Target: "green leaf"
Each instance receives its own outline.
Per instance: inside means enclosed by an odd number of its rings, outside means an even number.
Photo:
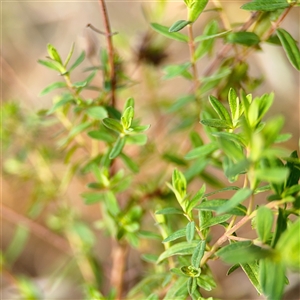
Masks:
[[[234,190],[236,191],[240,189],[239,187],[235,186],[227,186],[229,187],[222,188],[218,190],[213,191],[205,194],[204,197],[208,197],[215,194],[226,191],[230,191]]]
[[[142,146],[146,144],[147,142],[147,135],[145,134],[138,134],[134,135],[129,135],[125,136],[127,137],[127,143],[130,144],[134,144]]]
[[[87,193],[89,192],[81,194],[82,198],[84,199],[84,203],[87,205],[89,205],[97,203],[101,201],[104,201],[105,197],[103,193]]]
[[[85,110],[86,114],[90,117],[94,119],[102,120],[103,119],[108,117],[108,114],[105,108],[101,106],[93,106],[95,107],[90,107]]]
[[[172,184],[173,190],[178,201],[181,204],[186,195],[186,187],[187,185],[186,180],[184,176],[181,172],[176,169],[173,171],[172,178]]]
[[[67,84],[64,82],[57,82],[53,83],[49,85],[40,92],[40,96],[43,96],[52,91],[56,89],[61,88],[67,87]]]
[[[198,244],[193,252],[191,260],[192,266],[196,268],[199,268],[201,260],[204,254],[206,243],[204,240],[200,240]]]
[[[38,64],[39,62],[40,64],[45,66],[46,67],[54,70],[59,72],[60,73],[64,73],[65,71],[64,67],[57,62],[56,61],[52,61],[38,60]]]
[[[52,59],[57,62],[61,65],[62,65],[62,62],[60,56],[57,51],[55,47],[53,45],[49,44],[47,46],[48,53],[51,59]]]
[[[205,229],[213,226],[222,223],[226,222],[228,219],[232,217],[232,215],[228,214],[224,214],[224,215],[213,217],[210,218],[204,222],[200,225],[200,229],[201,231]]]
[[[281,236],[277,243],[276,248],[279,252],[281,257],[281,259],[284,265],[293,270],[299,272],[300,270],[300,258],[299,254],[300,244],[300,219],[299,219],[293,223]]]
[[[154,30],[168,38],[173,39],[178,41],[187,43],[189,39],[187,38],[189,37],[181,33],[177,32],[169,32],[169,28],[165,26],[155,23],[151,23],[151,26]]]
[[[212,133],[213,136],[220,137],[229,141],[235,142],[236,143],[241,146],[245,147],[247,144],[247,143],[244,138],[243,138],[239,135],[234,133],[226,132],[216,132]]]
[[[169,65],[165,67],[164,68],[163,70],[165,74],[163,78],[165,80],[174,78],[178,76],[183,76],[183,77],[188,79],[192,79],[192,75],[187,71],[190,67],[192,63],[188,62],[187,63],[176,65]]]
[[[123,153],[122,154],[121,152],[120,157],[125,164],[132,172],[137,173],[139,172],[139,166],[129,157]]]
[[[121,118],[121,122],[125,130],[129,129],[132,123],[132,121],[134,117],[134,108],[132,106],[128,106],[123,113],[122,117]]]
[[[130,97],[126,100],[124,107],[123,111],[124,111],[129,107],[130,107],[134,108],[135,106],[134,98]]]
[[[229,33],[226,37],[226,41],[229,43],[236,44],[241,44],[247,46],[252,46],[257,45],[260,43],[260,39],[258,35],[257,35],[253,32],[239,31],[241,32],[233,32]]]
[[[238,118],[239,120],[240,112],[240,106],[239,99],[234,89],[230,88],[228,95],[228,101],[231,113],[232,121],[234,126],[236,125]]]
[[[206,6],[208,2],[208,0],[196,0],[192,2],[190,6],[188,6],[188,20],[191,22],[195,22],[198,18]]]
[[[56,111],[58,108],[63,106],[68,103],[73,102],[74,104],[74,100],[72,96],[70,95],[64,95],[58,102],[54,103],[54,105],[48,110],[47,115],[49,115]]]
[[[158,240],[160,241],[161,240],[161,236],[158,234],[153,232],[142,230],[138,232],[138,236],[141,238],[149,239]],[[158,257],[156,256],[155,262],[156,261]]]
[[[257,262],[255,261],[253,262],[242,264],[240,265],[243,270],[249,279],[252,284],[260,295],[262,294],[262,289],[260,285],[259,278],[259,266]]]
[[[91,131],[87,133],[91,138],[104,141],[108,143],[113,143],[116,139],[113,135],[103,131]]]
[[[228,30],[226,31],[214,34],[208,35],[203,35],[199,36],[194,39],[194,42],[202,42],[207,40],[216,38],[217,37],[223,36],[230,32],[232,30]]]
[[[221,102],[213,96],[209,96],[209,101],[221,120],[227,120],[229,124],[230,122],[231,124],[231,118],[227,110]]]
[[[217,257],[218,256],[224,261],[231,264],[240,263],[238,264],[243,264],[252,262],[258,259],[264,258],[273,255],[271,251],[261,248],[252,244],[252,241],[243,241],[241,242],[236,242],[225,246],[216,252]]]
[[[272,211],[268,208],[264,206],[260,206],[257,210],[257,213],[255,218],[256,226],[256,230],[259,238],[262,242],[266,243],[271,235],[271,231],[273,223],[273,219],[274,219]]]
[[[81,53],[74,63],[70,68],[68,71],[69,72],[71,72],[73,70],[83,62],[85,58],[85,53],[83,50]]]
[[[191,200],[189,200],[188,204],[187,213],[190,213],[193,209],[199,202],[203,197],[206,187],[204,183],[203,186],[201,188]]]
[[[169,32],[177,32],[184,28],[185,27],[192,22],[190,21],[182,20],[178,20],[180,21],[176,21],[169,29]]]
[[[184,266],[180,268],[181,274],[182,272],[185,276],[192,277],[198,277],[200,275],[201,271],[199,267],[188,266]]]
[[[186,232],[187,232],[186,228],[182,228],[184,229],[180,229],[174,232],[162,241],[164,243],[170,242],[186,236]]]
[[[206,126],[218,128],[225,129],[230,129],[232,128],[232,124],[226,120],[216,119],[203,119],[205,120],[200,120],[200,123]]]
[[[205,201],[203,202],[199,205],[194,208],[200,210],[212,211],[216,211],[218,210],[220,206],[224,205],[230,200],[222,199],[213,199],[215,200]],[[240,204],[237,205],[237,206],[231,209],[228,213],[233,215],[244,216],[246,215],[247,209],[246,207]]]
[[[286,0],[255,0],[253,1],[242,5],[241,8],[245,10],[258,11],[272,11],[289,7],[289,5]]]
[[[66,68],[73,54],[74,50],[75,43],[72,43],[71,49],[70,50],[65,61],[63,65],[64,65],[65,69]]]
[[[109,155],[109,159],[115,159],[121,152],[122,151],[125,144],[125,137],[118,137],[117,141],[116,142],[111,150]]]
[[[196,278],[190,277],[187,282],[187,289],[189,294],[192,295],[195,291],[197,287],[197,282]]]
[[[285,30],[279,27],[276,31],[285,52],[291,64],[298,70],[300,70],[300,51],[296,42],[290,34]]]
[[[157,263],[159,263],[165,259],[172,256],[177,255],[192,255],[193,252],[198,243],[198,241],[194,241],[190,242],[184,242],[178,243],[172,246],[163,252],[159,257],[157,261]]]
[[[162,209],[155,212],[155,214],[160,214],[164,215],[171,214],[183,214],[183,211],[179,209],[172,207],[168,207],[163,209]]]
[[[253,172],[255,177],[260,180],[275,183],[280,183],[286,180],[289,174],[289,169],[287,168],[273,167],[275,168],[269,168],[257,169]]]
[[[186,238],[187,242],[191,242],[194,238],[195,232],[195,222],[193,221],[191,222],[189,222],[186,227]]]
[[[123,133],[123,127],[117,120],[110,118],[104,118],[102,121],[104,126],[106,126],[106,127],[119,133]]]
[[[234,208],[239,204],[248,198],[252,193],[251,189],[247,188],[243,188],[243,189],[238,190],[231,199],[226,202],[226,203],[222,205],[216,210],[218,214],[224,213],[229,211]]]
[[[191,150],[191,151],[186,154],[185,159],[189,160],[201,157],[204,157],[210,154],[216,150],[218,148],[216,144],[214,143],[210,143],[196,148]]]
[[[282,299],[285,283],[285,268],[282,263],[274,261],[268,258],[260,261],[260,270],[259,275],[261,287],[264,294],[268,299],[273,300],[278,300]]]
[[[69,133],[69,137],[73,137],[80,133],[81,132],[82,132],[86,129],[91,126],[91,123],[89,122],[83,122],[78,125],[73,127]]]

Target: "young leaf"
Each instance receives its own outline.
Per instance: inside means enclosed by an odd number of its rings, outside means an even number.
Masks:
[[[68,71],[69,72],[71,72],[73,70],[83,62],[85,58],[85,53],[83,50],[81,53],[74,63],[70,68]]]
[[[62,62],[60,56],[57,51],[55,47],[53,45],[49,44],[47,46],[48,53],[51,59],[52,59],[57,62],[61,65],[62,65]]]
[[[104,118],[102,121],[104,126],[106,126],[106,127],[119,133],[122,133],[123,131],[123,127],[117,120],[110,118]]]
[[[125,164],[132,172],[137,173],[139,172],[139,166],[129,157],[123,153],[122,154],[121,152],[120,157]]]
[[[181,33],[177,32],[169,32],[169,28],[165,26],[155,23],[151,23],[151,26],[154,30],[168,38],[173,39],[178,41],[187,43],[189,39],[187,38],[189,37]]]
[[[126,108],[121,118],[121,122],[123,126],[124,129],[126,130],[130,128],[132,121],[134,117],[134,108],[131,106],[130,106]]]
[[[111,150],[111,151],[109,155],[109,159],[113,159],[117,157],[121,152],[125,144],[125,139],[126,141],[125,137],[121,137],[119,136],[116,142]]]
[[[196,0],[191,3],[191,4],[188,8],[188,21],[193,22],[195,22],[198,18],[206,6],[208,2],[208,0]]]
[[[90,117],[94,119],[100,120],[108,117],[108,114],[105,108],[101,106],[95,106],[93,107],[88,107],[86,110],[86,114]]]
[[[230,88],[228,95],[228,101],[231,112],[232,121],[234,126],[235,126],[240,115],[240,108],[239,99],[234,89]]]
[[[186,238],[187,242],[191,242],[194,238],[195,232],[195,222],[193,221],[191,222],[189,222],[186,227]]]
[[[61,73],[64,73],[65,72],[65,68],[62,65],[55,61],[48,61],[42,60],[38,60],[38,64],[39,63],[43,65],[48,68],[52,69]]]
[[[70,50],[65,61],[63,65],[64,65],[65,69],[66,68],[73,54],[74,50],[75,43],[72,43],[71,49]]]
[[[264,206],[260,206],[257,211],[256,218],[255,217],[256,225],[256,230],[259,238],[262,242],[266,243],[271,235],[271,231],[273,223],[273,219],[274,219],[272,211],[268,208]]]
[[[196,247],[192,255],[191,262],[193,267],[198,268],[199,268],[200,263],[202,258],[204,254],[206,243],[204,240],[201,240]]]
[[[180,21],[176,21],[169,29],[169,32],[177,32],[184,28],[185,27],[192,22],[190,21],[182,20],[178,20]]]
[[[298,70],[300,70],[300,51],[295,40],[293,38],[287,31],[279,27],[276,31],[279,38],[286,54],[291,64]]]
[[[157,261],[157,263],[159,263],[165,259],[172,256],[177,255],[191,255],[193,252],[198,243],[198,241],[195,241],[195,240],[191,242],[184,242],[178,243],[172,246],[163,252],[159,257]]]
[[[209,101],[221,120],[225,120],[228,121],[229,125],[231,122],[231,118],[227,110],[221,102],[213,96],[209,96]]]
[[[67,87],[67,84],[64,82],[55,82],[49,85],[40,92],[40,96],[43,96],[52,91],[56,89],[61,88]]]
[[[251,190],[248,188],[244,188],[239,190],[238,190],[232,198],[222,205],[216,210],[218,214],[224,213],[229,211],[245,200],[252,194],[252,190]]]
[[[190,213],[195,206],[196,206],[203,197],[206,187],[204,183],[203,186],[201,188],[196,194],[189,202],[188,204],[187,213]]]

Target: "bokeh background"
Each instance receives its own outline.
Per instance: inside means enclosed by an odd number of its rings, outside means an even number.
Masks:
[[[90,23],[101,30],[102,20],[98,2],[94,1],[1,1],[1,94],[3,102],[14,101],[21,104],[22,109],[30,112],[50,108],[54,93],[42,97],[39,95],[42,89],[50,83],[58,80],[57,75],[37,63],[37,59],[44,59],[47,54],[46,49],[47,42],[53,44],[63,56],[67,55],[72,43],[75,42],[75,57],[83,50],[87,51],[91,63],[100,47],[106,46],[104,37],[96,34],[85,26]],[[300,80],[299,73],[288,62],[282,48],[270,45],[263,45],[262,50],[252,55],[250,62],[250,73],[254,75],[263,74],[264,82],[254,93],[258,94],[274,91],[276,96],[271,114],[282,114],[286,117],[285,132],[293,132],[293,138],[285,145],[292,150],[298,149],[299,129],[299,92]],[[151,14],[152,8],[156,5],[155,1],[107,1],[107,7],[113,31],[117,31],[114,41],[119,54],[127,65],[129,74],[139,82],[146,71],[139,68],[136,59],[136,53],[142,38],[150,30],[149,23],[158,21],[170,26],[174,20],[186,18],[183,1],[168,1],[165,15],[159,17]],[[30,276],[43,285],[52,285],[51,279],[46,277],[51,270],[67,262],[63,250],[45,240],[43,232],[37,233],[32,233],[14,266],[14,271]],[[10,243],[18,222],[26,210],[30,189],[30,183],[19,184],[2,174],[2,200],[4,205],[12,210],[2,215],[2,249],[6,250]],[[149,75],[148,82],[141,82],[133,87],[133,93],[139,95],[138,106],[147,108],[147,102],[154,95],[149,95],[147,88],[151,83],[156,90],[156,96],[168,98],[169,93],[178,94],[186,92],[188,88],[180,79],[157,84]],[[241,273],[233,273],[230,278],[216,277],[224,288],[221,299],[231,299],[227,287],[234,281],[239,283],[229,288],[238,299],[257,299],[255,293]],[[68,192],[74,200],[74,204],[86,219],[92,221],[97,219],[97,212],[93,208],[84,206],[79,194],[84,188],[81,182],[74,180]],[[247,1],[221,1],[229,22],[233,24],[246,21],[250,13],[240,10],[240,6]],[[80,290],[71,282],[55,283],[58,285],[49,292],[51,299],[80,299]],[[174,42],[166,44],[167,63],[175,63],[187,61],[188,52],[184,45]],[[282,25],[295,39],[300,40],[300,9],[294,9]],[[297,299],[299,277],[292,274],[290,289],[284,299]],[[197,24],[195,33],[200,35],[207,20],[213,18],[213,14],[204,13]],[[109,255],[111,245],[104,239],[105,243],[98,244],[99,253],[104,257]],[[10,284],[4,280],[2,288],[3,295],[10,295]],[[133,252],[132,261],[136,260],[137,268],[141,267],[138,259]],[[205,61],[198,66],[200,72],[205,69]],[[44,224],[43,216],[36,223]],[[148,116],[150,124],[155,115]],[[80,79],[80,69],[75,75]],[[119,106],[124,105],[121,100]],[[60,172],[59,165],[56,172]],[[51,136],[46,134],[45,139]],[[48,143],[54,143],[50,139]]]

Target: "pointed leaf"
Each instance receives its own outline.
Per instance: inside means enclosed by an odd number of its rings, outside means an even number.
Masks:
[[[106,127],[119,133],[122,133],[123,131],[123,127],[117,120],[110,118],[106,118],[102,120],[103,123]]]
[[[243,264],[240,265],[243,270],[249,279],[252,284],[260,295],[262,294],[262,289],[260,285],[259,278],[259,267],[258,263],[254,261],[254,262],[247,263]]]
[[[192,22],[190,21],[182,20],[178,20],[180,21],[176,21],[169,29],[169,32],[177,32],[184,28],[185,27]]]
[[[296,42],[290,34],[285,30],[279,27],[276,31],[279,38],[286,54],[291,64],[298,70],[300,70],[300,51]]]
[[[234,208],[239,204],[245,200],[252,194],[252,190],[248,188],[244,188],[239,190],[238,190],[233,197],[224,204],[221,206],[216,210],[218,214],[224,213],[229,211]]]
[[[231,123],[231,118],[227,110],[221,102],[213,96],[209,96],[209,101],[216,112],[220,118],[220,119],[229,121],[227,122],[230,123]]]
[[[222,223],[226,222],[228,219],[232,217],[232,215],[228,214],[224,214],[224,215],[213,217],[210,218],[202,224],[200,226],[201,231],[205,229],[219,224]]]
[[[174,232],[162,241],[164,243],[170,242],[186,236],[186,228],[182,228],[184,229],[180,229]]]
[[[76,60],[73,64],[68,71],[71,72],[73,70],[83,62],[85,58],[85,53],[86,52],[82,51],[78,58]]]
[[[198,158],[203,156],[203,157],[208,155],[215,151],[218,147],[217,146],[215,143],[210,143],[191,150],[191,151],[186,154],[185,159],[189,160],[192,159]]]
[[[111,151],[109,155],[109,159],[115,159],[121,152],[122,151],[125,144],[125,137],[121,137],[119,136],[116,142],[111,150]]]
[[[206,243],[204,240],[201,240],[196,247],[192,255],[191,262],[193,267],[198,268],[199,268],[201,260],[204,254]]]
[[[95,107],[90,107],[85,110],[87,111],[85,111],[88,116],[94,119],[100,120],[108,117],[108,114],[105,108],[101,106],[93,106]]]
[[[273,219],[274,219],[272,211],[268,208],[264,206],[262,206],[258,208],[255,220],[256,222],[256,229],[258,236],[262,242],[266,243],[271,235],[271,231],[273,223]]]
[[[194,241],[190,242],[184,242],[178,243],[172,246],[163,252],[159,257],[157,261],[157,263],[159,263],[165,259],[172,256],[177,255],[191,255],[193,252],[198,243],[198,241]]]
[[[193,221],[191,222],[189,222],[186,227],[186,238],[187,242],[191,242],[194,238],[195,232],[195,222]]]
[[[225,129],[230,129],[232,128],[232,124],[226,120],[216,119],[203,119],[205,120],[201,120],[200,123],[206,126],[218,128]]]
[[[241,8],[245,10],[258,11],[272,11],[289,7],[289,5],[286,0],[255,0],[253,1],[242,5]]]
[[[151,23],[151,26],[154,30],[163,35],[166,37],[182,42],[186,42],[187,43],[189,39],[187,38],[189,37],[181,33],[177,32],[169,32],[169,28],[165,26],[155,23]]]
[[[52,91],[56,89],[61,88],[67,87],[67,84],[64,82],[55,82],[49,85],[40,92],[40,96],[43,96]]]

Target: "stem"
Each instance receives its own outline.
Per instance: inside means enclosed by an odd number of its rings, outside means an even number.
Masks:
[[[112,40],[112,35],[108,16],[105,1],[103,0],[99,0],[99,2],[101,9],[103,17],[105,30],[105,34],[107,42],[109,59],[110,69],[111,92],[111,103],[112,107],[116,107],[115,89],[116,91],[116,78],[114,60],[114,50]]]
[[[128,247],[127,242],[125,245],[119,242],[114,246],[112,255],[113,259],[112,271],[111,276],[111,286],[115,287],[116,291],[116,299],[118,300],[122,300],[123,290],[124,278],[124,274],[125,270],[128,251]]]
[[[188,25],[189,44],[190,57],[192,70],[193,74],[194,86],[194,93],[196,96],[196,93],[200,83],[198,79],[198,74],[196,65],[195,60],[195,46],[193,34],[192,24]]]

